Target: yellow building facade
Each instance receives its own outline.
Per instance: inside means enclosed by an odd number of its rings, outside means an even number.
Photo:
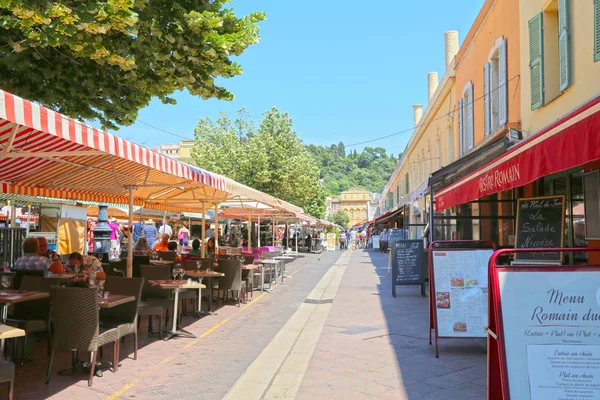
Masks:
[[[368,213],[369,203],[371,199],[371,195],[368,191],[358,188],[352,188],[340,193],[339,198],[339,208],[345,212],[350,218],[349,226],[366,221],[368,217]]]

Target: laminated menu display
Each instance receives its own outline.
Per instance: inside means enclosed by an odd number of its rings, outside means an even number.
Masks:
[[[486,337],[485,327],[487,326],[488,314],[488,261],[493,252],[492,249],[467,250],[461,249],[433,250],[433,284],[435,299],[435,314],[438,337]]]
[[[561,270],[539,267],[532,269],[514,267],[497,269],[492,276],[493,292],[498,307],[493,313],[499,343],[504,389],[511,399],[534,400],[583,400],[600,399],[600,269],[579,266]]]

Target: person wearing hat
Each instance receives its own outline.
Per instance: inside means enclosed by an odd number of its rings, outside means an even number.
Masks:
[[[158,232],[156,228],[152,219],[145,220],[145,224],[142,231],[144,236],[145,237],[150,248],[152,248],[156,242],[156,239]]]
[[[110,219],[109,226],[111,230],[110,241],[111,239],[111,253],[113,254],[117,254],[119,247],[120,249],[119,240],[119,228],[117,224],[117,219],[113,217],[113,218]]]

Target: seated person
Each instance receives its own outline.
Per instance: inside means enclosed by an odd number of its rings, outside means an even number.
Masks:
[[[17,260],[13,268],[15,270],[43,270],[46,277],[51,276],[52,272],[48,269],[54,262],[47,257],[39,255],[39,244],[37,238],[26,238],[23,244],[23,249],[24,255]]]
[[[69,272],[74,272],[73,267],[79,265],[82,271],[87,274],[91,270],[96,273],[96,279],[102,280],[106,280],[106,275],[103,270],[101,262],[95,257],[87,255],[83,255],[78,252],[74,252],[70,254],[68,263],[69,267]]]
[[[134,256],[146,256],[150,255],[151,252],[152,254],[152,250],[149,245],[147,239],[143,236],[142,235],[134,244],[132,252]]]
[[[177,251],[178,243],[174,241],[172,241],[168,243],[168,251],[172,251],[175,252]],[[175,263],[180,263],[181,261],[181,257],[176,252],[175,259]]]
[[[192,243],[192,251],[191,251],[187,254],[196,254],[200,255],[201,254],[200,245],[200,241],[199,239],[195,239]]]
[[[239,247],[240,245],[239,239],[235,236],[237,235],[232,234],[231,237],[231,247]]]
[[[168,251],[168,245],[170,236],[166,233],[161,236],[161,241],[157,243],[156,243],[152,249],[154,251],[164,251],[164,252]]]
[[[49,268],[50,272],[55,273],[63,273],[63,266],[58,256],[54,251],[49,249],[47,239],[43,237],[37,237],[38,245],[38,255],[45,257],[52,261],[52,262]]]

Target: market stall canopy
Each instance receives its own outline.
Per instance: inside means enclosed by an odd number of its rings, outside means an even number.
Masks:
[[[4,91],[0,91],[0,192],[25,195],[122,204],[129,204],[129,188],[133,188],[134,193],[133,204],[147,208],[175,211],[202,211],[202,202],[217,204],[234,196],[261,201],[272,206],[280,206],[280,201],[263,193],[224,177],[178,161],[45,108]]]

